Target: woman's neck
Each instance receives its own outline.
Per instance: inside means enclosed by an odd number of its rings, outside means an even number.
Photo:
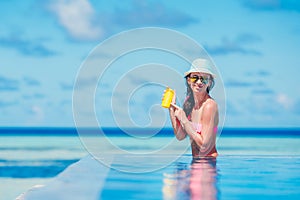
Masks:
[[[202,106],[203,102],[204,102],[209,98],[209,94],[205,92],[201,93],[199,93],[195,94],[194,92],[194,99],[195,103],[194,108],[197,109],[198,109]]]

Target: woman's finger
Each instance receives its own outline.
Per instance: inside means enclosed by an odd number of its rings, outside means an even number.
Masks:
[[[180,107],[173,103],[169,104],[176,109],[180,109]]]
[[[175,104],[176,104],[176,91],[174,89],[174,94],[172,99],[172,103]]]

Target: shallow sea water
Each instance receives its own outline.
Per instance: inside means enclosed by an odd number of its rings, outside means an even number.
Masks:
[[[26,191],[34,185],[43,185],[49,182],[58,174],[71,164],[79,160],[88,154],[82,145],[78,137],[74,136],[42,136],[0,135],[0,200],[10,200],[14,199],[22,193]]]
[[[127,169],[133,171],[132,165],[126,165],[126,159],[137,163],[142,167],[147,164],[155,166],[164,162],[167,157],[161,156],[138,159],[133,156],[115,155],[110,164],[110,168],[107,173],[104,180],[98,180],[104,183],[99,189],[97,199],[272,199],[276,198],[291,199],[300,199],[300,137],[296,136],[255,136],[222,136],[218,139],[217,146],[220,156],[216,159],[209,159],[193,160],[189,151],[179,157],[174,161],[163,167],[158,166],[159,170],[143,173],[131,173],[121,172],[117,169]],[[65,169],[88,155],[77,136],[59,137],[47,136],[42,137],[34,136],[0,136],[0,200],[13,199],[33,186],[40,184],[47,185],[54,182],[57,174],[63,174]],[[114,140],[126,147],[126,138],[117,136]],[[169,141],[169,137],[158,138],[162,145]],[[128,143],[128,149],[134,151],[134,145]],[[153,145],[149,143],[146,149]]]

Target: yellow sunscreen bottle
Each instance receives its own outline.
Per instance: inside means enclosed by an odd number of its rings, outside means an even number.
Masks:
[[[163,97],[162,101],[161,106],[165,108],[169,108],[171,104],[174,94],[174,90],[170,89],[172,88],[167,87],[163,96]]]

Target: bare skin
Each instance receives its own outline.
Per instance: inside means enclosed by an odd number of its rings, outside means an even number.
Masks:
[[[192,111],[190,115],[190,121],[187,117],[183,109],[177,106],[175,101],[176,97],[174,96],[173,102],[171,107],[169,108],[170,116],[175,135],[178,140],[182,140],[188,136],[190,137],[191,145],[192,149],[192,153],[194,157],[201,157],[206,156],[217,157],[218,154],[216,148],[215,144],[216,140],[216,132],[215,128],[217,127],[219,121],[218,112],[218,106],[216,102],[211,98],[207,92],[207,86],[208,88],[210,83],[206,84],[202,83],[200,79],[195,82],[190,81],[190,78],[188,78],[187,82],[190,86],[192,90],[194,96],[195,104]],[[201,133],[197,132],[192,124],[201,124],[202,126]],[[208,74],[196,72],[191,74],[191,76],[197,75],[198,76],[208,76]]]

